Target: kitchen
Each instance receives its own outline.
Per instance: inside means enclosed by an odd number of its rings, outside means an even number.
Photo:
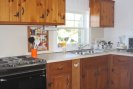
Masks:
[[[119,41],[119,37],[124,36],[126,39],[125,43],[127,46],[128,42],[128,38],[132,37],[132,29],[133,29],[131,24],[132,18],[132,14],[130,10],[128,9],[132,8],[132,4],[131,6],[132,1],[131,0],[125,1],[118,0],[116,1],[115,2],[115,10],[114,27],[108,28],[109,27],[103,28],[96,28],[91,30],[90,33],[90,37],[91,35],[90,41],[93,41],[100,38],[103,39],[103,38],[108,41],[112,41],[114,44],[114,46],[116,46],[118,41]],[[28,48],[27,43],[28,45],[27,36],[27,25],[0,25],[0,39],[1,43],[0,50],[2,50],[1,54],[0,55],[1,58],[5,57],[16,56],[26,55],[30,55],[30,54],[27,50]],[[121,73],[121,71],[117,73],[124,74],[126,74],[122,76],[126,76],[128,77],[124,77],[118,78],[123,80],[117,80],[118,76],[113,75],[116,77],[116,82],[113,83],[116,83],[117,88],[118,89],[132,89],[131,85],[130,88],[129,87],[130,84],[128,82],[132,83],[131,82],[132,78],[132,75],[131,78],[127,75],[130,75],[130,70],[128,70],[128,67],[124,66],[125,70],[123,68],[122,71],[125,71]],[[59,57],[52,57],[48,55],[47,56],[43,55],[39,55],[42,57],[44,56],[44,60],[45,58],[49,58],[52,60],[46,61],[49,63],[54,62],[58,62],[66,59],[79,59],[77,60],[74,61],[80,61],[82,65],[82,62],[80,59],[88,57],[90,57],[90,55],[82,56],[72,55],[74,54],[66,55],[65,58],[62,54],[62,58],[60,54],[59,53]],[[83,1],[85,2],[78,0],[77,2],[76,0],[72,2],[68,0],[66,0],[66,7],[68,11],[70,10],[71,12],[71,8],[77,8],[76,10],[80,9],[83,6],[85,10],[89,10],[88,8],[89,2],[87,1]],[[132,63],[132,53],[122,53],[112,52],[108,54],[119,54],[124,56],[124,57],[121,58],[117,57],[116,58],[120,59],[114,63],[116,63],[120,61],[121,62],[119,63],[124,65],[124,62],[127,66],[128,65]],[[44,53],[44,54],[53,52],[56,48],[54,43],[56,43],[55,40],[53,40],[55,37],[54,31],[49,31],[49,51],[39,52],[39,54]],[[77,81],[78,83],[79,84],[72,85],[72,89],[78,89],[79,89],[80,85],[80,83],[81,82]],[[73,76],[72,77],[73,80],[74,76],[73,78],[74,75],[78,76],[77,80],[78,79],[79,81],[80,75],[80,73],[76,73],[77,71],[79,72],[79,70],[74,70],[76,71],[75,74],[72,71]],[[71,72],[70,74],[71,69],[68,70],[66,69],[68,73],[71,77]],[[66,65],[70,65],[72,63],[68,62],[67,61]],[[126,57],[123,55],[130,56],[130,58]],[[65,89],[71,89],[71,87],[67,88],[62,88]],[[75,83],[76,82],[72,81],[71,80],[72,84]],[[119,84],[123,85],[124,86],[119,86]],[[76,85],[77,85],[76,88],[73,87]],[[88,85],[86,89],[89,89]],[[115,89],[116,87],[114,88],[112,87],[111,89]],[[68,78],[65,79],[61,81],[64,81]],[[72,61],[73,64],[75,62],[73,61]],[[98,89],[96,88],[91,88],[94,89]],[[58,82],[62,80],[60,78],[60,80]],[[99,89],[103,89],[105,88],[101,88]],[[83,89],[85,89],[81,87],[83,86],[80,87]],[[81,5],[82,2],[83,5]],[[86,66],[88,65],[86,64],[85,64]],[[69,66],[70,68],[72,67],[70,66]],[[74,5],[71,4],[73,3]],[[103,54],[105,55],[104,52]],[[57,55],[56,53],[55,56]],[[79,64],[75,65],[76,66]],[[80,69],[79,66],[78,68]],[[51,88],[54,89],[56,88]],[[102,55],[101,53],[100,55]],[[129,58],[129,62],[128,61]],[[109,57],[110,59],[110,56]],[[58,63],[57,64],[58,66]],[[131,72],[132,74],[132,71]],[[52,77],[52,74],[51,75]],[[89,81],[88,82],[89,84]],[[52,87],[52,84],[51,85]],[[126,84],[128,85],[125,85]]]

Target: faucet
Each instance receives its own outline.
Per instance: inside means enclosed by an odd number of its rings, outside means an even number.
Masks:
[[[87,46],[89,46],[89,44],[82,45],[80,44],[78,48],[78,50],[81,50]]]

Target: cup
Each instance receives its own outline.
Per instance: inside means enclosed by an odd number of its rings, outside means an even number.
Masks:
[[[37,58],[37,49],[31,49],[31,55],[33,58]]]

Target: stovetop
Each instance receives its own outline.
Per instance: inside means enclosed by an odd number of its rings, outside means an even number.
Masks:
[[[45,64],[46,62],[46,60],[42,59],[29,57],[25,56],[17,56],[13,57],[10,57],[0,58],[0,68],[5,68],[9,67],[7,68],[16,67],[28,65],[39,64],[43,64],[41,63]]]
[[[20,73],[29,71],[33,71],[45,69],[46,65],[46,60],[38,58],[34,58],[26,56],[13,56],[15,57],[10,57],[0,58],[0,76],[3,75],[13,74],[16,73]]]

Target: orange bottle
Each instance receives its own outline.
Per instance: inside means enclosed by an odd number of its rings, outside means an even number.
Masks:
[[[37,49],[31,49],[31,55],[33,58],[37,58]]]

